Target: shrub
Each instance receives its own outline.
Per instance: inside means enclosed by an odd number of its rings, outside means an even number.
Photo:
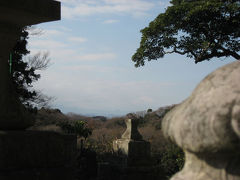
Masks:
[[[158,164],[163,171],[166,178],[168,178],[170,177],[182,169],[185,161],[184,152],[177,146],[173,144],[168,144],[168,145],[164,147],[165,148],[161,150],[158,155],[155,155],[155,159],[158,159]]]
[[[92,134],[92,129],[91,129],[87,127],[86,128],[86,123],[82,121],[78,120],[76,121],[66,121],[60,122],[56,125],[60,126],[65,133],[76,134],[80,137],[84,137],[86,139],[88,136]]]

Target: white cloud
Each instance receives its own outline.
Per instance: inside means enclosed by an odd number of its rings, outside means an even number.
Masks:
[[[116,54],[112,53],[100,53],[96,54],[91,54],[81,55],[76,58],[81,61],[84,60],[90,61],[103,60],[112,60],[116,58]]]
[[[65,48],[67,45],[64,43],[59,41],[51,40],[35,39],[37,40],[30,41],[29,43],[32,49],[33,48],[47,50],[59,48]]]
[[[72,32],[74,30],[68,27],[63,26],[59,26],[58,29],[62,29],[60,30],[67,32]]]
[[[31,41],[29,41],[29,46],[32,54],[33,54],[40,51],[49,51],[50,53],[50,57],[53,63],[59,63],[59,61],[64,62],[71,62],[76,63],[82,61],[98,61],[113,60],[116,58],[116,54],[112,52],[103,52],[95,53],[97,52],[87,53],[83,51],[85,50],[82,50],[77,46],[72,45],[72,43],[82,43],[87,41],[87,39],[86,38],[78,37],[64,37],[69,41],[67,42],[62,42],[57,40],[53,40],[49,38],[39,39],[31,39]]]
[[[52,29],[46,29],[44,30],[43,31],[43,36],[48,36],[49,37],[62,35],[63,33],[60,31]]]
[[[87,41],[87,39],[82,37],[69,37],[68,40],[72,42],[78,43],[82,43]]]
[[[159,3],[159,4],[161,7],[166,8],[171,5],[169,1],[163,0],[161,0]]]
[[[106,24],[110,24],[118,22],[118,20],[110,19],[108,20],[106,20],[102,23]]]
[[[89,0],[85,1],[81,0],[72,0],[68,1],[66,0],[62,0],[63,4],[62,9],[62,13],[64,18],[73,18],[98,14],[130,14],[134,16],[138,16],[146,13],[156,5],[152,2],[149,2],[145,0],[98,0],[100,1]]]
[[[123,73],[127,70],[126,69],[118,67],[99,66],[95,65],[68,65],[70,66],[66,66],[62,69],[64,69],[64,71],[73,72],[95,73]]]

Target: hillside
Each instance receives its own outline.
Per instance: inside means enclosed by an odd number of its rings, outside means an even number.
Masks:
[[[64,114],[59,109],[45,109],[43,108],[37,111],[35,125],[29,128],[30,130],[53,131],[64,133],[69,133],[64,127],[74,126],[74,123],[81,121],[86,129],[91,129],[91,135],[86,138],[78,137],[78,148],[80,152],[84,149],[88,154],[80,153],[79,156],[79,167],[81,176],[92,174],[91,169],[95,163],[87,163],[97,157],[97,163],[111,161],[115,156],[112,147],[113,140],[120,138],[126,127],[125,122],[126,116],[110,118],[108,118],[101,116],[89,117],[72,113]],[[183,167],[184,157],[182,150],[172,143],[165,140],[162,133],[161,126],[161,122],[166,113],[177,105],[168,106],[162,107],[154,111],[149,110],[136,113],[140,120],[139,128],[138,128],[144,139],[151,143],[151,149],[152,159],[156,167],[160,168],[166,179],[178,171]],[[86,164],[90,164],[88,170],[83,168]]]
[[[58,109],[47,109],[43,108],[37,111],[35,125],[29,129],[40,130],[45,130],[52,131],[63,132],[59,125],[60,124],[65,122],[84,121],[87,127],[92,129],[92,135],[88,137],[84,145],[90,147],[95,147],[97,151],[102,152],[112,152],[112,141],[117,138],[120,138],[126,127],[124,120],[126,116],[110,118],[107,118],[103,116],[88,117],[72,113],[64,114]],[[158,152],[160,147],[161,148],[165,146],[166,142],[163,138],[161,130],[161,122],[165,114],[176,105],[173,105],[162,107],[154,111],[143,111],[135,113],[140,116],[139,130],[142,135],[144,139],[151,142],[152,150],[153,153]]]

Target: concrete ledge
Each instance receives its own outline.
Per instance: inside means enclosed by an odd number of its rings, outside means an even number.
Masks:
[[[54,132],[30,131],[0,131],[0,171],[9,170],[31,168],[51,168],[71,166],[75,163],[76,149],[76,144],[77,140],[75,135],[65,135]]]
[[[40,23],[45,22],[59,20],[61,19],[61,7],[60,2],[52,0],[1,0],[0,3],[0,22],[2,23],[13,24],[23,26],[31,25]]]

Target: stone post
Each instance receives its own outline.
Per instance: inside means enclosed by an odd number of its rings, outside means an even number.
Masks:
[[[240,180],[240,82],[240,62],[237,61],[220,68],[209,75],[201,82],[193,92],[191,96],[173,109],[164,117],[162,124],[164,134],[166,138],[174,142],[184,150],[186,160],[183,169],[172,177],[171,180]]]
[[[114,151],[126,156],[127,160],[127,165],[130,166],[143,166],[148,165],[151,163],[150,158],[150,143],[146,141],[143,140],[141,134],[139,133],[137,128],[139,123],[139,119],[137,118],[134,118],[130,119],[126,119],[125,122],[127,126],[126,130],[123,134],[121,139],[118,139],[113,142],[113,147]]]
[[[28,25],[31,25],[43,22],[51,21],[60,19],[60,3],[56,1],[50,0],[1,0],[0,5],[0,37],[1,41],[0,46],[0,107],[0,130],[11,130],[24,129],[31,124],[31,118],[26,112],[23,106],[21,106],[16,94],[13,90],[10,79],[8,61],[11,50],[16,43],[19,36],[22,28]]]

